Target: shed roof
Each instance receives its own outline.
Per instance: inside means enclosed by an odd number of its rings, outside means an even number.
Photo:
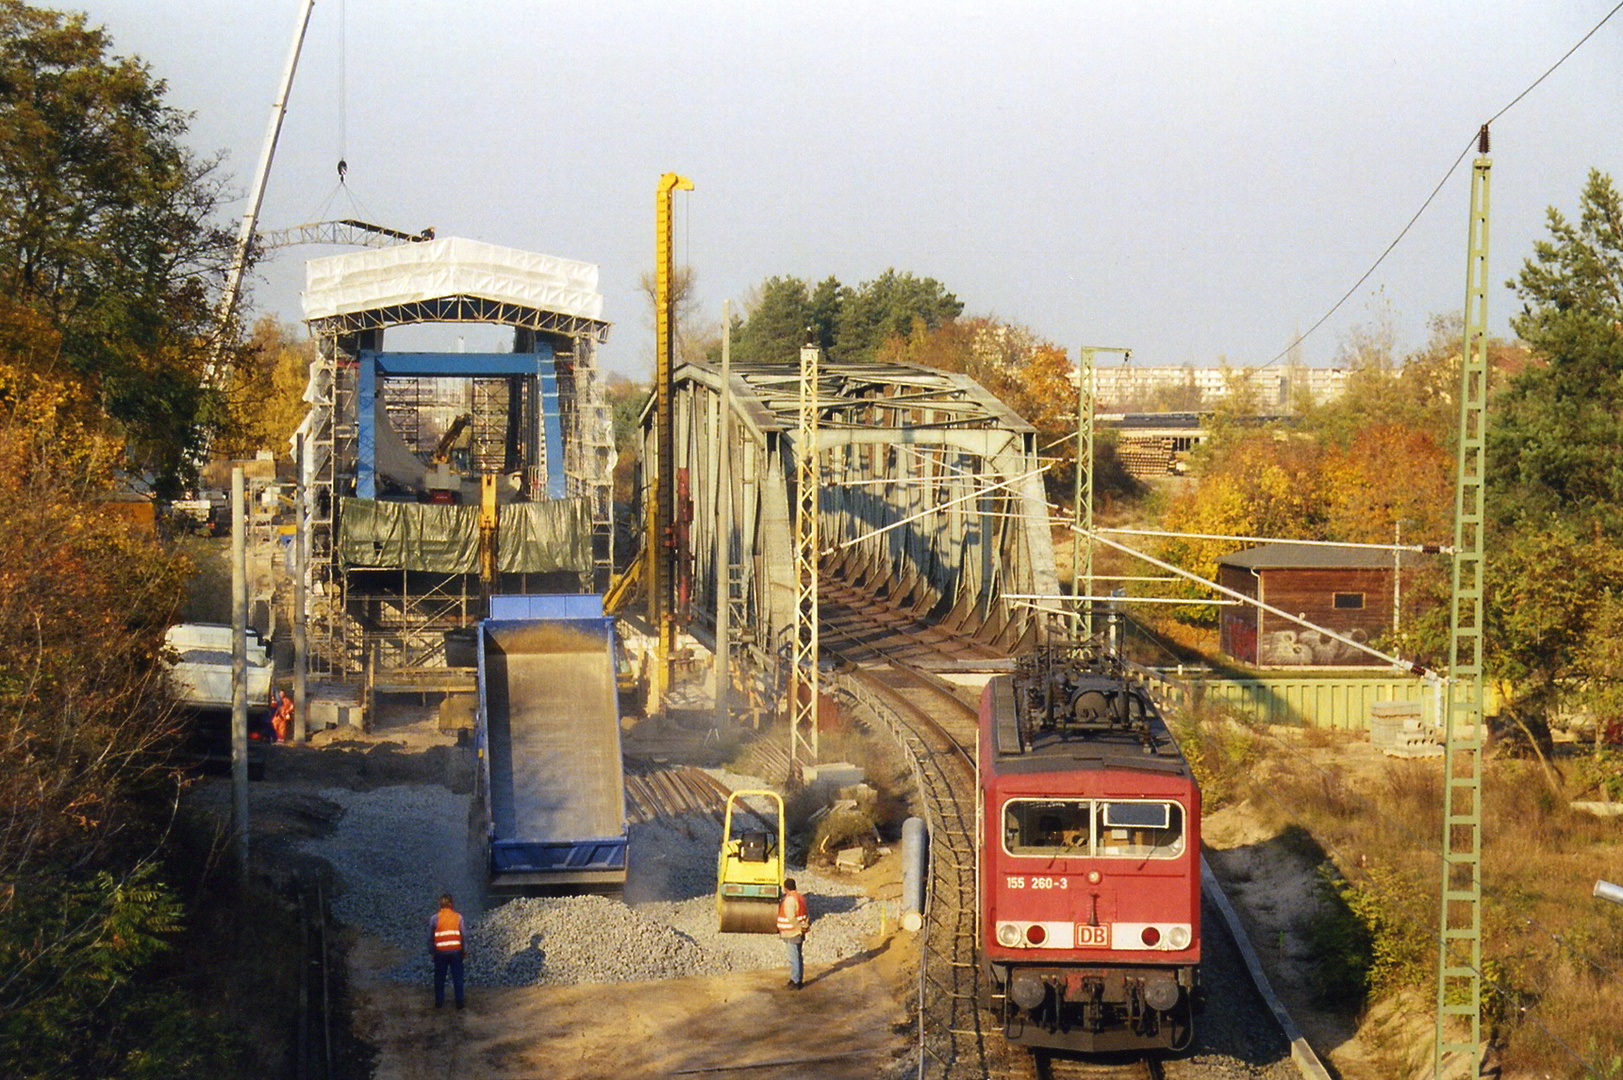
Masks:
[[[1393,563],[1393,552],[1369,547],[1343,547],[1301,543],[1279,542],[1252,547],[1221,557],[1217,564],[1257,570],[1295,569],[1390,569]],[[1420,553],[1409,551],[1398,552],[1400,564],[1404,569],[1412,569],[1424,564]]]

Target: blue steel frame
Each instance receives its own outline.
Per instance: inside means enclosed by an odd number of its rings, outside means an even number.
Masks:
[[[563,441],[555,357],[551,347],[543,345],[534,353],[394,353],[363,349],[358,353],[356,428],[357,437],[356,496],[366,499],[376,499],[376,436],[374,417],[380,377],[395,376],[405,377],[462,378],[522,376],[537,382],[547,469],[547,496],[556,500],[567,496],[566,478],[563,466]]]

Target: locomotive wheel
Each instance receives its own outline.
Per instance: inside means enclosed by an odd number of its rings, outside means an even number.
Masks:
[[[719,930],[724,933],[752,933],[773,934],[777,932],[777,904],[773,902],[724,899],[718,904]]]

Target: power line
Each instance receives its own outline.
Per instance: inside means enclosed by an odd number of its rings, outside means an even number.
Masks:
[[[1282,359],[1318,329],[1331,317],[1355,294],[1405,237],[1431,204],[1476,143],[1478,135],[1474,132],[1471,139],[1453,162],[1416,212],[1358,280],[1306,331],[1294,338],[1286,348],[1258,369],[1266,368]],[[1623,0],[1619,1],[1599,22],[1542,74],[1488,120],[1487,126],[1491,126],[1543,82],[1623,8]]]

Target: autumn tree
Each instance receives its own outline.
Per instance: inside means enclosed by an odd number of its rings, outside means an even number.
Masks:
[[[890,337],[878,350],[875,358],[886,362],[909,363],[967,375],[1037,430],[1039,448],[1053,463],[1044,478],[1050,500],[1069,504],[1074,494],[1075,439],[1077,428],[1077,394],[1074,378],[1075,366],[1062,348],[1039,338],[1025,328],[982,316],[954,319],[931,328],[922,318],[916,318],[907,335]],[[1102,499],[1138,494],[1138,484],[1119,463],[1110,434],[1095,432],[1095,492]]]
[[[1392,357],[1390,337],[1379,327],[1350,335],[1340,356],[1351,370],[1344,392],[1334,400],[1307,406],[1299,417],[1259,426],[1250,417],[1258,410],[1246,387],[1233,381],[1227,407],[1218,408],[1210,439],[1196,457],[1197,484],[1167,503],[1162,525],[1170,531],[1190,534],[1364,543],[1446,544],[1452,536],[1455,407],[1459,366],[1457,319],[1435,319],[1432,337],[1422,349],[1401,358]],[[1217,559],[1246,545],[1243,541],[1202,539],[1191,535],[1164,542],[1162,556],[1207,578],[1215,577]],[[1414,630],[1420,610],[1446,605],[1447,576],[1438,566],[1422,570],[1422,584],[1407,591],[1405,625]],[[1404,653],[1435,657],[1442,644],[1432,623],[1425,635],[1405,641]],[[1185,612],[1199,621],[1211,621],[1207,610]]]
[[[181,905],[159,875],[165,833],[180,790],[169,752],[177,735],[161,663],[164,633],[183,599],[188,564],[155,537],[104,511],[100,500],[133,465],[176,473],[196,438],[211,315],[209,276],[222,249],[206,223],[216,194],[209,172],[180,148],[183,118],[162,104],[162,85],[138,61],[110,57],[108,38],[81,19],[0,0],[0,1074],[22,1078],[218,1075],[226,1052],[203,1018],[146,978],[178,925]]]
[[[233,237],[211,223],[223,195],[214,162],[198,160],[182,144],[188,118],[164,103],[165,85],[138,59],[114,56],[109,35],[80,16],[37,9],[15,0],[0,0],[0,293],[42,315],[60,334],[60,353],[49,360],[54,378],[79,381],[111,427],[126,438],[133,461],[173,487],[209,417],[219,413],[202,380],[213,340],[217,282],[233,251]]]
[[[102,430],[100,411],[83,401],[84,385],[43,375],[62,348],[61,334],[33,309],[0,302],[0,727],[0,1019],[0,1073],[18,1077],[133,1076],[139,1062],[179,1075],[188,1051],[155,1033],[187,1013],[175,1000],[140,981],[178,924],[180,904],[157,876],[162,831],[178,794],[178,776],[168,757],[177,733],[159,663],[165,631],[183,599],[189,565],[152,535],[100,510],[98,500],[124,465],[123,443]]]
[[[316,344],[301,330],[266,315],[255,323],[244,348],[242,360],[231,370],[222,389],[231,419],[211,445],[214,452],[223,457],[250,458],[260,449],[272,450],[284,461],[291,457],[290,441],[309,409],[303,396],[309,382],[309,365],[315,357]]]

